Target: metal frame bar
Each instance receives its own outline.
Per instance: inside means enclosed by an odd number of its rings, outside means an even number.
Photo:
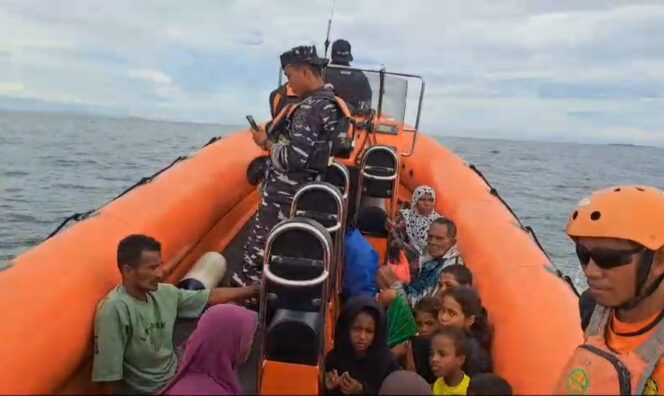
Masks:
[[[348,211],[350,203],[349,204],[350,190],[350,174],[347,167],[343,164],[335,160],[334,160],[330,166],[339,170],[344,175],[344,191],[342,194],[342,198],[344,206],[343,213],[341,218],[342,224],[341,230],[338,232],[337,239],[335,243],[336,265],[334,269],[335,285],[343,286],[343,273],[345,264],[344,257],[345,250],[344,248]]]
[[[396,212],[399,182],[399,172],[400,162],[399,155],[390,147],[382,145],[376,145],[367,149],[364,153],[360,162],[360,174],[357,191],[354,217],[355,223],[357,221],[362,202],[362,191],[365,177],[369,179],[380,180],[393,181],[393,190],[391,200],[391,204],[389,210],[388,217]],[[395,175],[387,177],[388,176],[379,176],[367,175],[364,171],[368,154],[378,150],[389,151],[393,156],[395,160]]]
[[[266,275],[269,271],[269,261],[271,254],[272,244],[276,238],[286,231],[294,229],[300,229],[308,231],[315,235],[323,247],[324,255],[323,259],[324,267],[324,274],[328,275],[331,262],[332,249],[327,242],[326,236],[321,232],[310,224],[304,222],[292,221],[298,218],[284,221],[274,227],[267,239],[263,262],[264,267],[263,278],[265,282]],[[262,386],[265,345],[267,329],[266,319],[267,309],[267,304],[266,282],[261,288],[259,299],[259,306],[264,308],[259,310],[259,355],[257,373],[257,392],[259,394]],[[323,362],[325,354],[325,328],[321,332],[319,342],[321,346],[318,361],[319,366]],[[327,298],[321,298],[320,311],[321,317],[325,318],[327,306],[324,302]],[[311,281],[288,281],[287,286],[302,287],[309,286],[302,283]],[[320,281],[319,283],[323,283],[322,297],[329,295],[329,282]],[[296,286],[292,285],[290,282],[301,282]],[[284,278],[277,277],[279,280]]]

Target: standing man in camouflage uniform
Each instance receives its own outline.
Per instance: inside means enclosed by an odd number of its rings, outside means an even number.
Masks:
[[[327,64],[326,60],[318,57],[314,46],[299,46],[281,54],[281,66],[288,79],[288,83],[300,100],[295,111],[283,122],[270,125],[267,133],[263,128],[253,132],[253,139],[257,145],[267,151],[270,158],[267,164],[267,174],[262,190],[262,197],[251,231],[244,249],[244,262],[241,274],[237,272],[233,277],[233,282],[238,285],[247,285],[261,278],[265,245],[269,232],[280,221],[288,218],[293,197],[297,190],[306,183],[315,180],[327,167],[330,154],[330,145],[340,114],[331,87],[325,87],[321,69]]]

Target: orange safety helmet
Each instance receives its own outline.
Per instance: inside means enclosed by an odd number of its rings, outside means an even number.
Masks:
[[[571,215],[567,227],[567,233],[571,238],[584,237],[606,237],[630,240],[655,251],[664,246],[664,192],[654,187],[642,186],[618,186],[594,192],[590,197],[582,200],[577,208]]]

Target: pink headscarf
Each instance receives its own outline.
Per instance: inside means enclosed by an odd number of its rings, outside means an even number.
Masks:
[[[168,395],[237,395],[243,392],[238,376],[237,369],[244,354],[251,344],[257,325],[257,317],[256,313],[239,306],[230,304],[221,304],[209,308],[202,316],[187,342],[182,362],[173,380],[162,392]]]

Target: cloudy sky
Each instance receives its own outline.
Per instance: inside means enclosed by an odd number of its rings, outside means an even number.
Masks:
[[[631,142],[664,145],[664,1],[516,0],[338,0],[331,38],[345,38],[352,42],[356,66],[376,67],[383,63],[388,70],[422,74],[427,83],[422,123],[425,130],[435,134],[487,137],[610,142]],[[332,0],[209,0],[103,0],[0,0],[0,108],[67,111],[174,120],[243,124],[245,114],[267,117],[267,93],[276,85],[279,53],[300,43],[322,45],[332,5]]]

